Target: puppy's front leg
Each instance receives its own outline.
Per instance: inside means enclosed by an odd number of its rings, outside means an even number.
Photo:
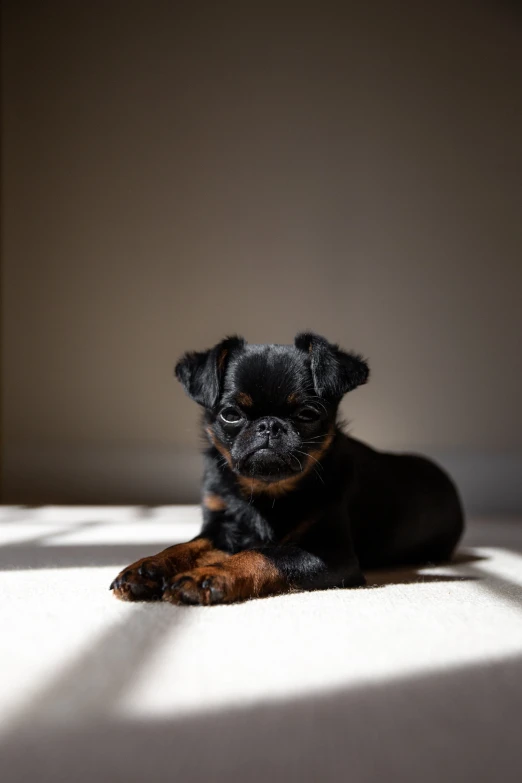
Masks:
[[[235,554],[222,562],[210,563],[177,575],[163,593],[163,600],[176,604],[206,605],[237,602],[252,598],[284,593],[296,590],[309,590],[340,586],[346,587],[363,585],[365,581],[356,562],[338,564],[338,557],[325,555],[320,556],[295,545],[268,546]]]
[[[159,600],[163,593],[165,583],[172,579],[177,574],[196,567],[200,563],[211,561],[215,563],[230,556],[226,553],[215,548],[210,539],[203,536],[199,536],[189,542],[172,546],[155,555],[143,558],[122,570],[110,585],[110,589],[114,591],[114,595],[121,600],[132,601],[150,601]]]

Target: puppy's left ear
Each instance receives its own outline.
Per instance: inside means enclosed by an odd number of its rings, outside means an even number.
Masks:
[[[246,341],[237,335],[225,339],[209,350],[202,352],[187,352],[178,362],[175,367],[175,374],[189,396],[197,403],[208,409],[212,409],[217,403],[222,391],[224,376],[228,362],[233,354],[244,347]]]
[[[295,339],[295,346],[309,355],[315,390],[318,396],[336,400],[340,400],[346,393],[367,382],[369,375],[369,367],[365,360],[358,354],[341,350],[338,345],[330,343],[323,337],[310,332],[298,334]]]

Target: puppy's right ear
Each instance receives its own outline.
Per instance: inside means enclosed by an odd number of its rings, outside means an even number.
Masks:
[[[178,362],[175,367],[175,374],[189,396],[200,405],[211,410],[216,404],[221,394],[225,370],[231,355],[244,347],[246,341],[237,335],[226,338],[211,349],[204,352],[187,352]]]

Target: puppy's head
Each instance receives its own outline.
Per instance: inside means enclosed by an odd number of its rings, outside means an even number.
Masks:
[[[367,381],[369,372],[367,365],[360,356],[342,351],[324,338],[311,333],[300,333],[295,339],[294,345],[247,345],[241,337],[229,337],[207,352],[185,354],[176,366],[175,373],[190,397],[205,409],[205,427],[208,437],[240,480],[256,491],[271,491],[277,487],[289,489],[321,459],[333,440],[337,408],[344,394]]]

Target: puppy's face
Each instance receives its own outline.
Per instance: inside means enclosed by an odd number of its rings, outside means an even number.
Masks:
[[[332,442],[338,403],[345,392],[367,380],[368,366],[357,356],[343,352],[315,334],[298,335],[293,346],[273,345],[248,345],[240,338],[229,338],[205,353],[186,354],[176,367],[176,373],[190,396],[206,409],[205,428],[209,438],[233,472],[256,488],[273,485],[298,477],[313,469]]]
[[[238,355],[230,360],[224,379],[223,391],[216,410],[209,418],[209,430],[212,439],[235,471],[242,476],[268,482],[280,480],[302,472],[315,452],[319,452],[325,440],[332,431],[335,419],[335,406],[322,400],[315,394],[312,375],[304,354],[296,349],[288,346],[246,346]]]

